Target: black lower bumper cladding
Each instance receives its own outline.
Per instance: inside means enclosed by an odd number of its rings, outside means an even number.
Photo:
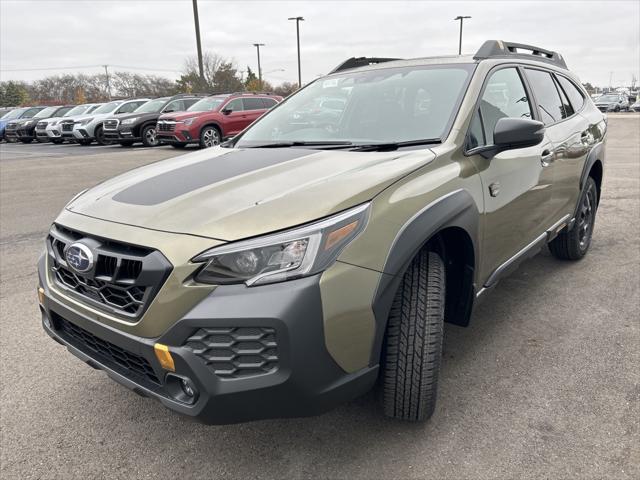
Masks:
[[[308,416],[322,413],[367,392],[377,380],[378,366],[353,373],[345,373],[335,362],[328,352],[324,343],[322,310],[318,276],[277,284],[249,288],[243,285],[220,286],[158,338],[136,337],[93,320],[53,298],[44,280],[44,258],[39,263],[40,282],[45,291],[45,302],[41,307],[44,329],[49,335],[91,366],[105,371],[109,377],[144,396],[155,398],[169,408],[206,424],[224,424],[270,418]],[[175,372],[164,371],[154,353],[155,342],[169,346],[175,365]],[[194,388],[195,394],[187,398],[178,386],[182,380]]]

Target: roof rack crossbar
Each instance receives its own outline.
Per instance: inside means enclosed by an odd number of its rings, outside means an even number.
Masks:
[[[342,63],[332,70],[329,74],[331,74],[345,70],[351,69],[359,67],[382,63],[401,59],[397,58],[392,58],[370,57],[353,57],[348,59]]]
[[[565,69],[567,68],[565,61],[559,53],[530,45],[511,42],[507,42],[499,40],[486,40],[474,56],[474,59],[478,60],[499,57],[504,58],[504,57],[527,58],[535,57],[535,59],[550,63]],[[521,50],[525,50],[532,53],[522,53]]]

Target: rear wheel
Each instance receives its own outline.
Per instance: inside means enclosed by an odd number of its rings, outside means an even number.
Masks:
[[[423,251],[417,256],[406,271],[393,303],[388,322],[382,361],[382,400],[385,415],[402,420],[419,421],[428,419],[434,411],[436,400],[437,386],[442,350],[445,292],[445,269],[443,261],[437,253]]]
[[[549,243],[549,249],[556,258],[564,260],[579,260],[586,254],[590,246],[594,226],[597,207],[597,187],[593,177],[588,177],[580,197],[578,210],[575,223],[571,230],[564,229],[558,234],[556,238]]]
[[[157,137],[155,125],[149,125],[144,127],[142,131],[142,143],[147,147],[154,147],[159,145],[159,141]]]
[[[199,143],[201,148],[207,148],[212,147],[219,144],[221,140],[221,135],[219,130],[214,126],[207,126],[202,129],[200,136],[200,141]]]
[[[95,128],[95,135],[96,141],[99,145],[106,146],[104,145],[109,145],[113,142],[112,141],[105,137],[104,134],[103,126],[101,125]]]

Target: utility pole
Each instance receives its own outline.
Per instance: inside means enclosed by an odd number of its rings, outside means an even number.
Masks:
[[[612,89],[612,83],[613,73],[615,72],[611,71],[608,73],[610,73],[609,84],[609,91],[613,90]]]
[[[108,99],[111,100],[110,80],[108,69],[108,65],[103,65],[103,66],[105,70],[106,79],[106,83]]]
[[[463,23],[464,19],[468,19],[473,18],[470,16],[458,16],[453,20],[456,21],[460,20],[459,40],[459,48],[458,55],[461,55],[462,43],[462,39]]]
[[[298,72],[298,88],[302,88],[301,75],[301,68],[300,45],[300,36],[299,25],[300,21],[304,21],[304,18],[300,16],[296,17],[291,17],[287,20],[295,20],[296,22],[297,49]]]
[[[198,13],[197,0],[193,0],[193,9],[195,28],[197,47],[197,51],[199,71],[200,78],[204,83],[204,72],[202,51],[201,44],[200,34],[199,19]]]
[[[257,51],[258,70],[258,74],[260,90],[264,89],[263,88],[262,79],[262,74],[260,58],[260,48],[261,46],[265,46],[265,44],[259,43],[252,44],[256,47]]]

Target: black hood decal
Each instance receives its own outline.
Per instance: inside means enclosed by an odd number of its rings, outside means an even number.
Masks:
[[[122,203],[149,206],[159,204],[203,187],[240,175],[298,158],[310,155],[318,152],[302,149],[257,149],[233,150],[225,154],[155,176],[127,188],[114,196],[113,200]]]

